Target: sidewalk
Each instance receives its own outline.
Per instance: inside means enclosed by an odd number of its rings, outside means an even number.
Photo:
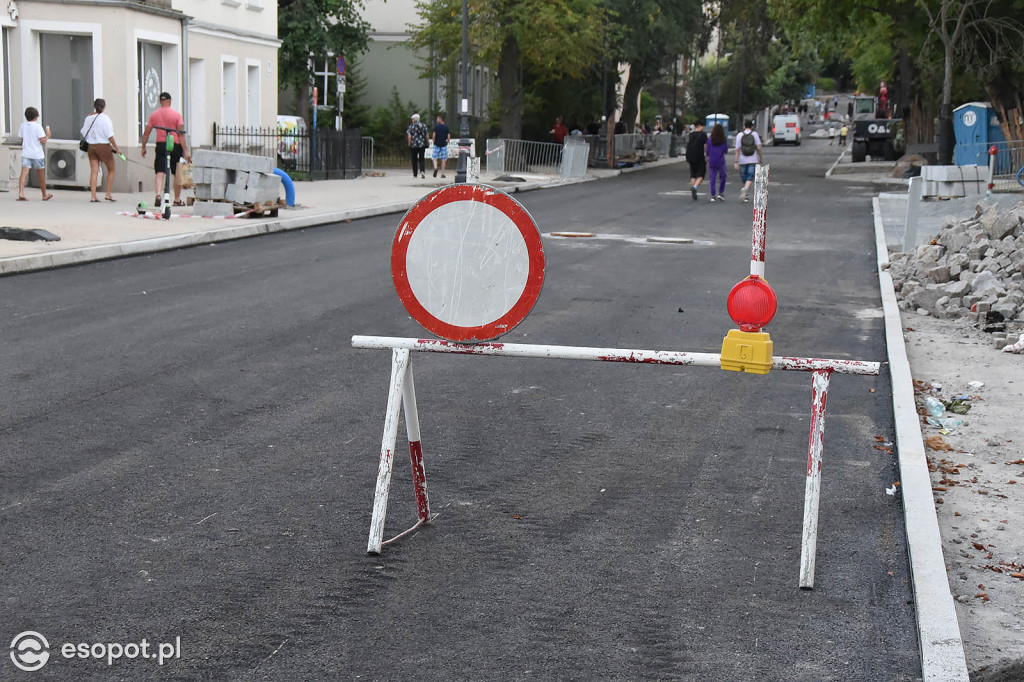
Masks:
[[[175,207],[171,220],[143,219],[134,215],[140,201],[152,206],[153,197],[150,191],[115,195],[116,202],[90,203],[88,191],[51,188],[53,199],[43,203],[38,189],[26,189],[27,202],[18,202],[16,192],[0,193],[0,201],[4,206],[0,226],[27,229],[44,229],[60,237],[59,242],[0,240],[0,275],[5,275],[198,245],[393,213],[404,213],[427,194],[454,181],[454,170],[448,170],[446,179],[437,178],[415,179],[404,169],[390,169],[377,175],[348,180],[331,180],[296,183],[296,207],[281,209],[277,217],[193,218],[191,207]],[[511,193],[560,186],[614,176],[618,174],[683,162],[682,156],[645,163],[630,169],[589,169],[586,179],[565,181],[555,176],[517,174],[524,182],[496,181],[494,173],[482,173],[481,182]]]

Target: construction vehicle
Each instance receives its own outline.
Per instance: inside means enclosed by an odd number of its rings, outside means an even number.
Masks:
[[[878,102],[876,97],[859,95],[853,98],[852,142],[851,157],[853,162],[863,162],[868,157],[893,161],[898,157],[893,141],[894,135],[901,121],[897,119],[880,118],[877,110]]]

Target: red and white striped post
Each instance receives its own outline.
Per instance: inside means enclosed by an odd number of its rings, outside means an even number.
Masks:
[[[754,202],[752,228],[752,242],[750,274],[764,278],[767,222],[767,202],[768,182],[770,167],[766,165],[758,165],[755,172],[754,189]]]
[[[988,150],[989,156],[989,179],[987,187],[987,196],[990,197],[994,189],[994,176],[995,174],[994,169],[998,150],[996,145],[992,145]]]
[[[429,502],[427,496],[426,483],[410,353],[409,349],[392,347],[392,370],[379,465],[367,552],[374,554],[380,553],[382,546],[404,536],[430,520]],[[418,521],[414,526],[387,541],[383,541],[383,535],[399,420],[399,409],[403,402],[412,466],[414,487],[417,504]]]
[[[814,370],[812,380],[812,407],[805,490],[805,498],[800,568],[800,581],[799,586],[803,589],[812,589],[814,580],[820,487],[827,393],[832,370]]]

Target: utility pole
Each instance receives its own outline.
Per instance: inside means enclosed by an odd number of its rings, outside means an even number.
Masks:
[[[456,171],[455,183],[465,183],[467,179],[467,163],[468,149],[470,144],[469,135],[468,108],[468,0],[462,0],[462,50],[461,57],[462,81],[459,152]]]

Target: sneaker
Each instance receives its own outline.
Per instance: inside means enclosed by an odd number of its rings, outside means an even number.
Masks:
[[[717,198],[718,201],[725,201],[725,197],[724,194],[720,194]]]
[[[441,178],[446,178],[445,172],[444,174],[442,171],[441,176]]]
[[[438,170],[436,167],[433,171],[433,177],[437,178]]]
[[[425,173],[423,172],[421,172],[419,176],[422,179],[426,178],[425,177]]]
[[[691,187],[691,194],[694,201],[696,201],[698,198],[696,187]]]
[[[712,195],[710,198],[710,202],[715,203],[717,199],[716,200],[716,196]]]
[[[154,202],[154,206],[156,207],[160,207],[161,205],[161,198],[160,196],[156,196]]]
[[[743,196],[742,198],[742,202],[745,203],[749,203],[749,199],[747,196]]]

